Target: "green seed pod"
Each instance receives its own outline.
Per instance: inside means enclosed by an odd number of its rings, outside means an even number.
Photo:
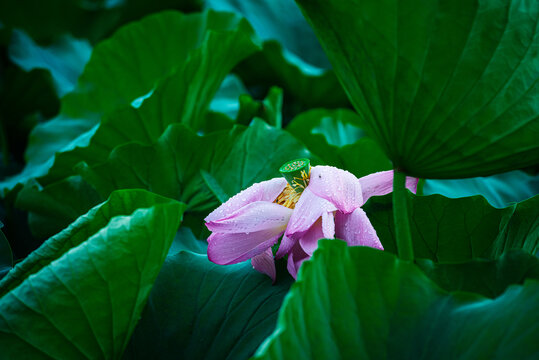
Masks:
[[[309,182],[310,170],[310,160],[305,158],[290,161],[281,166],[279,170],[280,172],[290,185],[297,193],[301,193],[307,186]]]

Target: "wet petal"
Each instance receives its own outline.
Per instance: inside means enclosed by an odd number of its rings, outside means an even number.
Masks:
[[[311,190],[316,195],[331,202],[341,211],[345,213],[351,212],[356,208],[363,204],[363,197],[360,183],[354,175],[347,171],[329,166],[316,166],[311,169],[310,181],[307,189]]]
[[[278,229],[279,232],[284,230],[293,212],[293,210],[278,204],[264,201],[258,201],[248,204],[224,218],[206,223],[207,228],[212,232],[225,233],[248,233],[270,229]]]
[[[209,260],[217,264],[224,265],[238,263],[254,257],[260,254],[273,246],[278,240],[282,233],[273,229],[268,230],[264,230],[252,233],[233,233],[229,234],[215,233],[211,234],[208,240],[208,249],[207,251]]]
[[[383,247],[376,233],[365,212],[360,208],[358,208],[349,214],[345,214],[338,212],[335,215],[335,223],[336,237],[347,242],[349,246],[367,246],[378,249],[383,250]]]
[[[378,172],[363,177],[359,179],[363,193],[363,202],[365,203],[372,196],[380,196],[385,195],[392,192],[393,184],[393,169],[388,171]],[[417,190],[417,186],[419,179],[411,177],[406,177],[406,187],[415,194]]]
[[[246,205],[256,201],[264,201],[273,202],[284,189],[287,185],[285,178],[275,178],[273,179],[255,184],[237,194],[221,205],[205,218],[205,222],[213,221],[224,218]]]
[[[322,229],[324,237],[324,238],[328,238],[330,239],[335,237],[335,230],[334,213],[332,212],[326,212],[322,214]]]
[[[276,276],[276,272],[274,260],[273,255],[271,248],[268,248],[267,250],[251,259],[251,263],[254,269],[262,273],[267,275],[271,278],[273,283],[275,283]]]
[[[311,257],[303,251],[298,242],[292,249],[288,257],[287,265],[287,269],[291,276],[295,279],[297,278],[297,273],[302,263]]]
[[[305,253],[311,256],[318,246],[318,240],[325,238],[322,227],[322,221],[318,219],[311,227],[299,240],[301,247]]]
[[[289,237],[284,234],[275,257],[278,259],[282,258],[285,255],[289,252],[296,243],[298,241]]]
[[[286,231],[286,235],[295,239],[297,239],[303,235],[324,213],[329,213],[338,209],[330,202],[316,195],[310,190],[310,186],[305,189],[296,205],[289,222]]]

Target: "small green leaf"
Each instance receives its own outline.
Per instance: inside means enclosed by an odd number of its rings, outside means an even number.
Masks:
[[[539,249],[539,195],[530,199],[503,209],[496,209],[489,205],[484,198],[477,196],[465,198],[451,199],[438,195],[418,196],[408,193],[409,214],[415,257],[427,259],[437,262],[454,262],[465,261],[475,258],[495,259],[510,249],[522,249],[535,255]],[[391,195],[380,197],[373,197],[365,204],[364,208],[386,251],[396,253],[396,246],[394,236],[393,213]]]
[[[474,294],[461,292],[447,293],[429,279],[412,263],[400,260],[392,254],[367,247],[347,247],[344,242],[332,240],[322,240],[311,261],[304,262],[298,275],[298,280],[292,287],[282,307],[276,330],[258,350],[255,359],[352,359],[361,358],[384,359],[419,359],[423,358],[450,359],[508,358],[531,359],[537,352],[537,339],[539,304],[539,281],[529,279],[522,285],[512,285],[500,296],[493,300]]]
[[[365,119],[368,133],[378,142],[395,167],[410,175],[422,178],[459,178],[489,175],[539,164],[539,73],[538,40],[539,1],[421,0],[389,1],[369,0],[297,0],[298,4],[312,25],[354,107]]]
[[[20,278],[11,278],[12,289],[0,297],[0,343],[3,358],[17,358],[22,354],[30,358],[120,358],[127,344],[166,255],[182,214],[182,205],[172,201],[165,202],[159,199],[147,208],[139,208],[125,215],[113,216],[135,205],[127,194],[127,199],[98,208],[79,220],[57,237],[48,241],[27,260],[13,270],[21,269]],[[150,201],[151,196],[138,193],[137,201],[145,198]],[[115,205],[127,205],[122,209],[115,209]]]
[[[253,269],[249,262],[234,265],[220,266],[209,261],[205,255],[182,251],[167,258],[151,293],[146,307],[129,343],[124,359],[173,358],[192,359],[196,358],[213,359],[248,359],[260,344],[273,330],[282,301],[293,281],[283,268],[280,274],[286,275],[278,278],[275,285],[271,285],[271,279]]]

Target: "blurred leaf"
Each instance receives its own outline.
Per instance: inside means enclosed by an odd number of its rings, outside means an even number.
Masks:
[[[75,86],[79,77],[90,57],[92,49],[88,41],[76,39],[71,36],[67,35],[62,36],[54,43],[47,47],[36,44],[27,34],[19,30],[12,32],[12,37],[9,46],[9,56],[12,61],[24,70],[29,71],[37,68],[49,70],[54,81],[57,94],[60,97],[71,91]]]
[[[64,34],[70,33],[76,37],[89,39],[92,44],[108,36],[118,27],[152,13],[168,9],[174,9],[187,12],[200,10],[201,0],[156,0],[152,1],[140,0],[105,0],[89,1],[75,0],[71,1],[59,0],[50,0],[45,2],[38,0],[22,0],[18,1],[0,1],[0,22],[4,23],[6,27],[22,28],[35,40],[39,43],[48,43],[53,42]]]
[[[319,157],[327,164],[348,170],[358,177],[364,176],[379,171],[392,169],[391,163],[380,148],[372,139],[365,137],[362,128],[362,120],[356,113],[347,109],[337,109],[333,110],[323,109],[314,109],[300,114],[293,119],[286,129],[290,133],[307,145],[308,149]]]
[[[255,117],[263,120],[270,125],[278,128],[282,128],[282,116],[283,94],[282,89],[276,87],[272,87],[265,98],[261,101],[255,100],[251,96],[246,94],[241,96],[239,99],[239,111],[236,119],[236,123],[248,126]]]
[[[188,251],[195,254],[205,255],[207,252],[207,242],[204,240],[200,240],[195,237],[191,229],[187,227],[183,226],[178,230],[169,250],[169,256],[174,255],[181,251]]]
[[[0,162],[0,181],[7,177],[20,171],[25,163],[23,155],[28,141],[28,134],[41,118],[54,116],[59,111],[59,101],[55,92],[50,74],[46,70],[37,69],[27,72],[11,65],[0,69],[0,149],[3,158]]]
[[[83,160],[90,164],[105,161],[112,149],[121,144],[133,141],[154,143],[170,123],[183,122],[197,128],[214,95],[225,76],[236,63],[256,49],[258,45],[250,27],[245,20],[230,14],[211,12],[193,15],[184,15],[174,12],[165,12],[124,27],[111,38],[96,46],[75,91],[63,98],[61,116],[36,128],[32,135],[32,140],[27,151],[28,163],[23,173],[3,183],[8,187],[32,177],[38,177],[50,172],[47,178],[40,178],[40,184],[46,185],[59,180],[72,173],[73,165]],[[105,114],[98,127],[95,117]],[[182,37],[182,46],[178,46],[178,36]],[[153,49],[155,43],[160,43],[159,50]],[[134,100],[137,108],[131,106]]]
[[[311,27],[309,26],[295,2],[290,0],[274,0],[270,1],[250,0],[205,0],[205,7],[221,11],[226,11],[235,12],[243,16],[251,23],[257,34],[264,40],[277,40],[287,51],[291,52],[290,56],[303,59],[307,66],[321,70],[330,67],[329,62],[320,45]]]
[[[516,248],[505,253],[495,260],[479,259],[474,259],[461,263],[436,263],[430,260],[424,259],[417,259],[416,263],[430,279],[443,289],[449,291],[463,291],[476,293],[491,298],[495,298],[499,296],[512,284],[523,284],[526,279],[532,279],[539,280],[539,258]]]
[[[192,359],[196,358],[213,359],[248,359],[264,339],[270,334],[276,323],[278,311],[293,279],[282,269],[283,278],[278,278],[276,285],[271,285],[271,279],[253,269],[250,262],[225,266],[216,265],[208,260],[205,254],[197,254],[187,251],[182,251],[167,258],[151,293],[146,307],[128,346],[124,359],[162,359],[181,358]]]
[[[539,2],[503,0],[493,2],[474,0],[441,1],[421,0],[391,1],[297,0],[315,30],[335,70],[357,111],[363,115],[368,126],[365,128],[384,150],[395,166],[413,176],[425,178],[458,178],[489,175],[539,164],[539,77],[538,36]]]
[[[263,46],[263,50],[252,55],[237,66],[235,70],[249,90],[255,97],[260,98],[266,94],[272,86],[277,86],[283,89],[284,100],[283,107],[285,123],[300,112],[313,108],[323,107],[328,108],[349,107],[349,102],[334,73],[330,70],[325,70],[314,68],[300,59],[287,53],[277,41],[266,41]]]
[[[12,268],[13,264],[13,257],[10,245],[4,234],[1,229],[3,225],[0,221],[0,279],[2,279],[7,272]]]
[[[182,205],[172,201],[158,201],[147,208],[138,208],[128,215],[112,217],[100,226],[80,223],[93,220],[82,218],[79,224],[67,229],[64,234],[66,239],[53,238],[41,249],[48,258],[41,268],[31,276],[25,276],[23,281],[0,298],[0,347],[5,358],[17,358],[22,354],[30,358],[119,358],[125,349],[166,255],[182,214]],[[92,215],[96,221],[103,222],[102,215],[111,215],[97,210]],[[68,244],[73,246],[68,252],[64,246]]]
[[[241,95],[248,94],[248,91],[245,87],[240,79],[234,73],[226,76],[215,96],[211,102],[209,108],[211,111],[223,113],[231,119],[235,119],[240,108],[240,103],[239,99]]]
[[[427,180],[425,184],[424,191],[425,195],[434,194],[440,194],[452,198],[457,198],[476,195],[483,195],[491,205],[498,208],[502,208],[527,199],[539,193],[539,176],[532,176],[522,171],[513,171],[486,177],[482,177],[466,179],[444,180]]]
[[[415,257],[429,259],[436,262],[454,262],[465,261],[475,258],[495,259],[511,249],[522,249],[535,255],[539,249],[539,195],[527,200],[503,209],[496,209],[489,205],[484,198],[478,196],[456,199],[449,199],[440,195],[418,196],[408,193],[409,214]],[[391,193],[382,197],[373,197],[365,204],[364,208],[386,251],[396,253]]]
[[[532,359],[537,351],[536,333],[538,328],[539,300],[539,281],[528,280],[522,285],[511,285],[501,297],[492,300],[475,294],[459,292],[452,294],[440,289],[412,263],[399,260],[392,254],[367,247],[347,247],[343,241],[323,240],[311,261],[304,262],[300,270],[297,281],[292,287],[281,309],[276,330],[258,350],[255,359],[332,359],[336,358],[411,359],[425,358],[448,359],[509,358]]]

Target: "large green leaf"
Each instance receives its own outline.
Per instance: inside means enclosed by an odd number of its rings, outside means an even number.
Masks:
[[[249,127],[242,132],[238,131],[238,137],[233,140],[223,136],[223,141],[216,144],[215,152],[207,172],[217,181],[228,196],[232,196],[254,183],[281,176],[278,170],[283,163],[298,158],[310,158],[315,162],[319,161],[316,156],[313,156],[305,146],[285,131],[271,126],[260,120],[255,118]]]
[[[182,206],[178,202],[158,200],[146,208],[137,209],[127,215],[108,217],[116,213],[120,214],[135,205],[129,195],[116,205],[112,203],[94,211],[65,231],[63,239],[57,237],[48,241],[48,246],[41,249],[44,263],[40,263],[40,252],[30,259],[29,273],[23,271],[24,279],[16,277],[14,288],[0,297],[0,345],[3,357],[8,358],[26,357],[35,359],[48,358],[119,358],[125,349],[165,257],[181,218]]]
[[[300,114],[285,128],[293,135],[304,143],[310,151],[318,156],[327,164],[348,170],[358,177],[364,176],[375,172],[391,169],[392,165],[381,149],[372,139],[365,137],[362,128],[362,120],[356,113],[347,109],[337,109],[333,110],[321,109],[314,109]]]
[[[500,256],[511,248],[522,249],[535,255],[539,249],[539,195],[530,199],[503,209],[496,209],[489,205],[485,199],[479,196],[455,199],[451,199],[438,195],[418,196],[408,193],[409,214],[415,257],[428,259],[438,262],[466,261],[477,257],[492,259]],[[381,197],[372,197],[364,207],[386,251],[396,253],[395,235],[391,194]]]
[[[491,205],[496,207],[501,208],[523,201],[539,193],[539,175],[532,176],[522,171],[513,171],[505,173],[499,174],[488,177],[481,177],[465,179],[437,180],[427,180],[423,189],[425,195],[434,194],[440,194],[452,198],[456,198],[477,195],[481,195],[486,198]]]
[[[298,277],[283,305],[276,330],[257,351],[256,359],[355,359],[360,358],[387,359],[422,359],[426,358],[447,359],[472,359],[507,358],[532,359],[537,353],[537,332],[539,328],[539,281],[529,279],[522,285],[511,285],[504,294],[493,300],[475,294],[460,292],[450,294],[440,289],[413,264],[398,259],[392,254],[366,247],[347,247],[342,241],[324,240],[310,262],[304,262]]]
[[[383,0],[296,0],[312,25],[353,105],[365,118],[370,133],[383,148],[396,167],[414,176],[425,178],[456,178],[489,175],[539,163],[539,23],[539,2],[524,0],[481,1],[477,0]]]
[[[91,209],[84,215],[79,217],[71,224],[63,230],[49,239],[21,262],[0,282],[0,296],[18,285],[27,278],[60,257],[70,249],[79,245],[108,224],[113,217],[131,215],[136,209],[147,209],[157,205],[172,204],[176,201],[142,190],[119,190],[112,193],[107,200]],[[183,213],[186,205],[182,204],[180,209]],[[48,207],[48,203],[44,203],[44,210]],[[71,209],[74,213],[79,209]],[[52,210],[53,213],[58,210]]]
[[[176,359],[180,358],[191,359],[199,358],[210,359],[247,359],[252,355],[260,344],[273,330],[282,301],[293,281],[284,268],[280,273],[285,276],[277,278],[277,283],[272,286],[270,278],[253,270],[249,262],[234,265],[222,266],[210,262],[205,255],[182,251],[167,258],[151,293],[141,319],[134,332],[124,358],[129,359]]]

